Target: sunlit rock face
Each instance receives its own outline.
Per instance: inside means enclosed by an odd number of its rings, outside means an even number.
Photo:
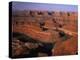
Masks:
[[[69,55],[76,54],[77,52],[77,19],[78,21],[77,16],[77,12],[59,12],[55,11],[51,12],[45,11],[15,11],[13,15],[12,16],[12,32],[14,33],[18,32],[16,33],[20,33],[19,35],[21,36],[13,36],[12,47],[12,53],[13,55],[11,56],[16,57],[20,57],[18,56],[22,57],[24,56],[29,57],[44,56],[60,55]],[[21,35],[20,34],[24,34],[25,35]]]
[[[56,55],[60,56],[58,55],[74,55],[78,54],[78,48],[77,43],[78,45],[77,36],[75,36],[65,41],[60,43],[60,42],[56,44],[54,48],[52,50],[52,55],[56,56]]]

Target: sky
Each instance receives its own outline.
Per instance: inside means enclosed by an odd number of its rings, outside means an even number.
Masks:
[[[48,11],[63,11],[76,12],[78,11],[78,6],[76,5],[69,5],[59,4],[55,4],[43,3],[39,3],[25,2],[12,2],[12,9],[13,11],[18,10],[35,10]]]

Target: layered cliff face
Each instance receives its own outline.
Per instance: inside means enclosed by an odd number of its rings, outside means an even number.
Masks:
[[[77,12],[56,12],[52,11],[54,12],[42,11],[15,11],[14,13],[13,11],[12,20],[12,32],[16,32],[24,34],[32,38],[32,40],[35,39],[35,41],[42,42],[42,43],[46,43],[46,44],[48,43],[53,44],[48,47],[47,46],[47,45],[44,46],[48,48],[53,45],[54,45],[54,47],[53,47],[49,50],[52,55],[63,55],[72,54],[76,54],[77,50],[77,23],[78,19],[77,16]],[[49,54],[42,53],[37,54],[40,56],[42,55],[45,56],[46,54],[46,56]],[[17,55],[22,54],[22,52],[21,52]],[[22,49],[19,50],[23,51]],[[44,51],[46,50],[44,49],[43,49]],[[55,45],[54,44],[55,42]]]

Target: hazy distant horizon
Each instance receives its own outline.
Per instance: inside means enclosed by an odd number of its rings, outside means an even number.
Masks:
[[[46,11],[62,11],[66,12],[64,11],[71,12],[78,12],[78,6],[76,5],[71,5],[57,4],[52,4],[48,3],[50,4],[46,3],[39,3],[25,2],[12,2],[12,11],[21,10],[19,11],[28,10],[33,10]]]

